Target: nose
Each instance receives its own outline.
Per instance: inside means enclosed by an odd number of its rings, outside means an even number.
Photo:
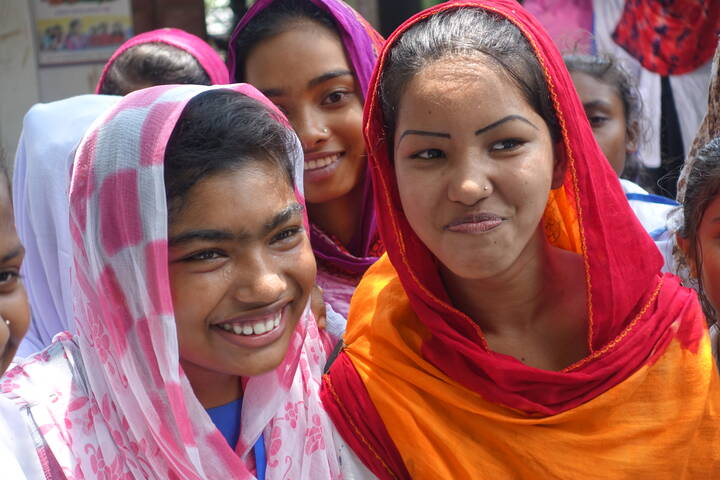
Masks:
[[[454,162],[452,168],[448,173],[450,180],[448,186],[448,200],[470,206],[475,205],[481,200],[491,195],[494,189],[494,187],[487,170],[487,166],[480,156],[476,153],[468,152]]]
[[[253,257],[250,261],[236,267],[237,277],[232,294],[236,300],[246,305],[253,306],[261,306],[271,304],[282,298],[283,294],[287,288],[287,283],[283,275],[280,266],[270,258],[258,252]]]
[[[330,130],[327,125],[323,114],[315,109],[311,108],[305,108],[301,114],[297,115],[293,122],[293,127],[296,131],[304,149],[306,152],[315,150],[322,146],[327,140],[330,134]]]

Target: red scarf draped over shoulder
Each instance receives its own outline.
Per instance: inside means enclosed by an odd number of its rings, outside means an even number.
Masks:
[[[380,478],[561,478],[703,478],[720,468],[720,461],[715,444],[720,438],[718,383],[704,321],[695,293],[682,287],[674,276],[660,274],[662,257],[631,210],[616,177],[597,144],[560,53],[538,22],[513,0],[447,2],[427,10],[406,21],[389,38],[375,68],[365,109],[365,133],[372,175],[379,228],[387,253],[366,274],[353,297],[344,349],[324,379],[323,400],[339,431],[367,466]],[[518,27],[532,47],[542,69],[561,130],[562,145],[558,152],[567,158],[568,167],[563,186],[551,192],[542,223],[550,244],[578,253],[584,259],[588,325],[587,357],[559,372],[532,368],[512,357],[491,351],[479,326],[453,306],[441,280],[434,257],[410,227],[402,209],[379,96],[380,78],[394,42],[410,27],[432,15],[458,7],[481,8],[505,17]]]

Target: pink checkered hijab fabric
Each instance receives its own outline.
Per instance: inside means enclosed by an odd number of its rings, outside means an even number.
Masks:
[[[169,283],[167,249],[167,211],[163,175],[164,150],[175,125],[187,102],[197,94],[216,88],[232,89],[255,99],[277,114],[278,121],[288,125],[281,113],[252,86],[241,84],[220,87],[162,86],[138,91],[124,98],[89,130],[78,149],[70,190],[70,224],[77,270],[73,295],[78,337],[60,337],[50,348],[14,370],[2,389],[28,401],[42,404],[31,409],[40,432],[68,479],[255,479],[251,448],[263,432],[267,453],[267,478],[320,479],[339,478],[339,467],[329,419],[322,408],[318,395],[322,370],[331,346],[327,334],[318,330],[308,307],[296,328],[284,361],[277,369],[262,375],[245,379],[240,441],[233,452],[196,398],[180,366],[177,336]],[[302,150],[296,135],[291,136],[298,199],[302,202]],[[46,368],[58,364],[57,357],[65,357],[63,367]]]

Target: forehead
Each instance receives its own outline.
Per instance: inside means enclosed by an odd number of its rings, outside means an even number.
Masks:
[[[189,228],[211,228],[227,230],[248,230],[265,223],[279,211],[296,201],[294,190],[286,175],[277,164],[266,161],[257,160],[248,162],[238,168],[221,171],[204,178],[191,188],[184,202],[184,206],[174,218],[170,226],[171,231]]]
[[[621,99],[617,88],[611,84],[586,73],[577,71],[570,73],[577,92],[582,102],[587,103],[595,101],[604,101],[613,104],[621,104]]]
[[[421,117],[430,117],[442,114],[459,119],[468,115],[493,117],[511,111],[529,113],[534,111],[506,72],[495,62],[483,56],[459,56],[444,58],[431,63],[414,75],[407,85],[401,97],[398,119],[399,124],[404,120],[412,122]]]
[[[341,69],[352,70],[344,50],[340,37],[318,22],[304,21],[291,24],[288,29],[274,36],[264,40],[254,47],[248,56],[246,63],[247,81],[261,88],[277,88],[289,85],[304,87],[308,81],[331,70]]]

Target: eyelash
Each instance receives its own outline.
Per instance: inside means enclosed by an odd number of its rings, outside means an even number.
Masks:
[[[225,254],[217,250],[204,250],[199,252],[194,253],[184,258],[183,261],[188,262],[196,262],[216,260]],[[208,255],[212,255],[212,258],[207,258]]]
[[[341,90],[336,91],[332,92],[325,97],[321,103],[323,105],[336,105],[340,103],[348,97],[348,96],[352,93],[347,91]],[[328,101],[333,95],[339,95],[342,97],[338,100],[333,102]]]
[[[16,271],[2,271],[0,274],[0,286],[6,286],[11,284],[21,279],[21,275]]]
[[[527,143],[519,139],[510,138],[512,139],[507,139],[496,142],[491,146],[490,150],[496,152],[505,152],[514,150]],[[501,145],[506,145],[511,143],[511,146],[503,148],[495,148],[496,146]]]
[[[280,232],[271,239],[271,244],[292,238],[298,234],[302,231],[302,227],[292,227],[284,230]]]

